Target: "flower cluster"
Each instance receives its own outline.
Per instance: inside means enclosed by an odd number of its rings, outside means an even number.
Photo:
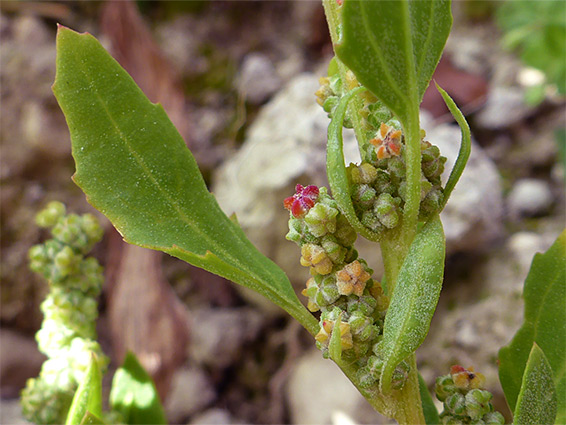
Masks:
[[[406,197],[406,165],[404,157],[405,143],[401,126],[388,109],[369,91],[359,92],[357,101],[361,106],[360,110],[361,122],[365,140],[358,140],[363,162],[359,165],[352,164],[348,167],[352,201],[360,222],[373,232],[378,233],[394,228],[399,224]],[[419,218],[425,220],[439,212],[443,201],[443,189],[441,183],[441,177],[446,159],[440,153],[439,148],[425,140],[426,134],[421,129],[421,200]],[[355,76],[348,70],[344,83],[337,72],[329,72],[330,76],[321,78],[321,86],[316,93],[318,102],[331,117],[342,95],[360,85]],[[347,117],[344,127],[351,127],[351,121]]]
[[[53,238],[43,244],[32,247],[29,252],[30,268],[48,281],[50,290],[41,307],[44,317],[41,329],[37,332],[36,337],[40,351],[49,358],[44,363],[38,378],[28,380],[26,388],[22,392],[22,406],[25,417],[37,423],[63,423],[75,391],[85,374],[91,359],[91,353],[95,353],[103,371],[108,362],[96,339],[95,323],[98,313],[96,297],[100,294],[103,278],[102,268],[94,258],[83,257],[103,235],[103,231],[95,217],[89,213],[82,216],[65,214],[65,206],[59,202],[52,202],[36,216],[36,223],[41,227],[50,228]]]
[[[383,330],[383,322],[389,301],[385,295],[379,282],[372,279],[372,271],[364,260],[359,258],[354,246],[357,234],[338,208],[336,203],[323,187],[297,185],[295,195],[284,200],[284,205],[290,212],[288,239],[297,243],[301,248],[300,264],[310,268],[311,275],[302,293],[308,298],[308,309],[313,312],[320,311],[320,330],[316,337],[317,345],[325,357],[329,357],[329,343],[333,332],[339,332],[343,359],[352,362],[357,362],[360,368],[365,367],[369,361],[380,362],[376,352]],[[408,369],[398,377],[398,384],[395,388],[403,387]]]
[[[502,414],[494,410],[492,403],[491,405],[492,394],[484,389],[485,377],[480,373],[476,373],[472,367],[466,369],[461,366],[452,366],[450,374],[438,377],[436,381],[436,385],[435,389],[437,398],[443,403],[444,409],[440,416],[442,424],[484,424],[501,425],[505,423],[504,418]]]

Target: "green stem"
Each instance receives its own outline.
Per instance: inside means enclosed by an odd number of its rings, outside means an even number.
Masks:
[[[393,390],[390,394],[385,395],[378,391],[377,387],[372,389],[366,389],[359,387],[356,378],[357,369],[352,365],[338,364],[342,371],[357,388],[375,410],[388,417],[393,418],[400,424],[425,424],[425,422],[420,395],[415,356],[413,353],[407,360],[410,365],[410,373],[402,390]]]

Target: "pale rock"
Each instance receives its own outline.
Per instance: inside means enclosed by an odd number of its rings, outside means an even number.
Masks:
[[[305,282],[308,278],[308,271],[298,265],[300,254],[298,247],[284,238],[288,230],[289,213],[283,207],[283,199],[293,194],[296,183],[307,184],[328,185],[326,178],[326,148],[328,116],[317,103],[314,93],[319,87],[318,76],[306,72],[295,77],[263,107],[249,129],[244,143],[240,150],[220,168],[214,178],[213,191],[222,209],[229,215],[235,212],[239,223],[256,247],[283,268],[293,282]],[[346,163],[359,161],[359,154],[352,130],[344,130],[344,147]],[[271,303],[262,303],[262,307],[269,311]]]
[[[167,417],[170,423],[181,423],[189,416],[202,410],[213,402],[216,398],[216,394],[212,384],[207,376],[201,369],[195,368],[182,368],[177,371],[173,379],[170,391],[165,404],[165,409]]]
[[[484,249],[501,235],[503,227],[503,201],[501,179],[496,166],[478,144],[472,139],[471,153],[465,169],[441,215],[447,242],[447,249],[449,253],[480,250]],[[457,158],[460,147],[461,131],[456,125],[444,124],[433,126],[430,116],[426,113],[421,113],[421,125],[427,132],[426,140],[439,147],[440,151],[447,159],[442,179],[445,184]]]
[[[254,52],[248,54],[244,59],[241,66],[239,78],[237,80],[237,87],[240,93],[252,104],[260,104],[266,101],[270,96],[281,88],[282,83],[273,64],[266,55]]]
[[[31,425],[31,423],[27,421],[23,418],[22,411],[19,399],[0,399],[0,423],[8,425]]]
[[[497,130],[507,128],[519,122],[530,115],[534,112],[534,107],[526,104],[524,90],[516,87],[501,87],[492,87],[489,92],[486,104],[478,113],[476,117],[476,123],[483,128],[491,130]]]
[[[302,357],[296,364],[290,376],[286,389],[286,393],[290,411],[291,423],[296,424],[330,424],[339,416],[352,418],[357,423],[370,423],[374,424],[389,423],[387,419],[371,409],[368,403],[354,386],[346,377],[334,362],[323,358],[321,352],[317,350],[311,350]]]
[[[238,422],[235,422],[228,411],[223,409],[217,408],[212,408],[201,413],[192,418],[190,425],[228,425],[235,424]]]
[[[524,216],[535,216],[542,215],[548,212],[553,203],[553,195],[549,185],[544,181],[530,178],[520,180],[515,183],[507,199],[507,205],[511,218],[518,218]]]
[[[190,357],[198,363],[204,365],[215,368],[224,368],[234,363],[238,358],[244,345],[255,339],[261,329],[263,319],[258,311],[250,308],[235,308],[233,309],[201,309],[192,312],[190,322],[191,340],[188,346]]]

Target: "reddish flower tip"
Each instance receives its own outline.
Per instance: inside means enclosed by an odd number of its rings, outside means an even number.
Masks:
[[[295,218],[303,218],[315,204],[318,199],[319,194],[319,190],[317,186],[311,185],[304,187],[299,184],[296,187],[296,193],[291,197],[286,198],[284,201],[284,207],[292,213]]]

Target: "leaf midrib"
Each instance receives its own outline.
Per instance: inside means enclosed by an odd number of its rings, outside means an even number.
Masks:
[[[247,273],[257,281],[261,282],[257,275],[242,263],[221,245],[204,232],[192,221],[185,214],[178,203],[171,198],[154,177],[140,155],[133,148],[127,137],[121,130],[118,124],[113,118],[105,103],[97,90],[92,90],[95,96],[115,130],[118,136],[131,153],[142,170],[144,171],[163,198],[172,206],[182,220],[197,234],[210,243],[210,246],[215,248],[220,253],[232,262],[232,266],[239,268]],[[74,62],[78,63],[83,75],[91,85],[94,81],[90,76],[87,67],[80,59]],[[239,235],[235,234],[235,229],[228,225],[232,234],[239,240]],[[270,272],[261,265],[264,271]],[[218,258],[222,260],[222,258],[215,254]]]
[[[380,63],[384,74],[387,79],[389,83],[389,88],[393,90],[402,101],[406,109],[407,94],[402,93],[394,79],[387,65],[382,56],[381,50],[378,42],[375,38],[372,30],[370,24],[367,19],[367,13],[363,12],[365,13],[361,13],[362,22],[366,33],[368,35],[368,40],[376,54],[376,57]],[[360,2],[360,7],[363,11],[364,7],[364,1]],[[409,80],[411,79],[409,75]]]

